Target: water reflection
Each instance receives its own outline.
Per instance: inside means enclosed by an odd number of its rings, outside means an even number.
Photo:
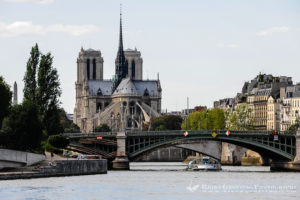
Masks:
[[[36,200],[40,199],[47,200],[65,200],[69,199],[76,200],[89,199],[87,200],[110,199],[115,200],[120,199],[124,200],[143,199],[173,199],[177,200],[188,199],[220,199],[224,200],[239,199],[300,199],[300,173],[278,173],[270,172],[268,167],[254,167],[222,166],[223,170],[216,172],[203,172],[185,171],[186,165],[181,163],[131,163],[131,171],[110,171],[105,175],[96,175],[65,177],[42,178],[38,179],[18,180],[0,181],[0,199],[7,200]]]

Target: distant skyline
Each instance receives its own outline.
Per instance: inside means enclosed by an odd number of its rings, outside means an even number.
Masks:
[[[183,110],[187,107],[187,97],[189,97],[189,108],[199,105],[213,107],[213,101],[223,98],[233,97],[236,93],[240,92],[244,82],[252,79],[261,72],[274,75],[292,76],[294,83],[300,82],[300,1],[294,0],[254,0],[250,1],[232,0],[225,1],[217,0],[208,1],[202,0],[181,1],[177,0],[154,1],[128,0],[120,1],[82,0],[0,0],[0,73],[11,86],[11,91],[15,80],[18,85],[18,102],[22,101],[24,84],[23,79],[31,47],[37,42],[42,53],[51,52],[54,57],[54,66],[58,70],[61,83],[62,93],[61,100],[63,108],[69,113],[73,113],[75,102],[76,60],[81,47],[85,49],[92,48],[101,51],[104,61],[104,79],[110,79],[115,71],[114,61],[117,55],[119,27],[119,6],[121,2],[123,12],[124,48],[138,49],[143,57],[144,79],[156,79],[159,72],[162,88],[162,108],[171,111]]]

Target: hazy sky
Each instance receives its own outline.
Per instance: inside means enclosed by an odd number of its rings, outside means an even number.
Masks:
[[[294,82],[300,82],[300,0],[238,0],[234,1],[212,0],[125,0],[121,1],[103,0],[0,0],[0,73],[11,86],[16,80],[19,88],[19,102],[23,94],[23,78],[27,61],[31,47],[37,42],[43,53],[51,52],[54,57],[54,65],[59,73],[63,93],[61,97],[62,106],[69,112],[73,113],[75,101],[76,59],[81,47],[101,50],[104,60],[104,79],[110,79],[114,73],[114,62],[117,52],[119,28],[119,4],[123,3],[123,14],[124,48],[137,48],[142,54],[145,79],[156,79],[159,71],[163,91],[162,108],[170,110],[180,110],[186,107],[186,97],[190,98],[190,108],[199,105],[206,105],[211,108],[214,100],[227,97],[232,97],[240,91],[244,81],[252,79],[260,72],[276,75],[284,75],[293,77]]]

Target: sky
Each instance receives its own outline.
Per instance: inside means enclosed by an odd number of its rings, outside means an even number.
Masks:
[[[15,80],[18,85],[19,102],[23,101],[23,79],[31,47],[37,42],[43,54],[50,52],[54,57],[54,67],[58,70],[62,91],[61,99],[62,107],[69,113],[73,113],[75,103],[76,60],[81,47],[85,49],[92,48],[101,51],[104,61],[104,79],[110,79],[115,71],[114,61],[116,57],[118,45],[120,2],[122,3],[123,21],[123,34],[124,47],[140,50],[143,60],[143,79],[156,79],[159,72],[162,89],[162,108],[171,111],[181,110],[187,108],[187,96],[189,100],[189,108],[199,105],[213,107],[213,101],[223,98],[233,97],[240,92],[244,82],[252,79],[260,73],[291,76],[294,82],[300,82],[300,1],[296,0],[189,0],[125,0],[121,1],[113,0],[0,0],[0,76],[4,77],[6,82],[12,86]]]

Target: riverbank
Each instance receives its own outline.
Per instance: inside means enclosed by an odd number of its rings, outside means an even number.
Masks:
[[[296,161],[292,161],[290,162],[271,162],[270,167],[271,171],[287,171],[300,172],[300,161],[294,162]]]
[[[89,174],[106,174],[107,172],[107,160],[101,159],[97,159],[93,160],[57,160],[54,166],[47,166],[33,169],[37,171],[28,171],[31,169],[26,169],[25,171],[21,171],[1,172],[0,175],[0,180],[26,179],[35,178],[53,177],[66,176],[91,175]]]

